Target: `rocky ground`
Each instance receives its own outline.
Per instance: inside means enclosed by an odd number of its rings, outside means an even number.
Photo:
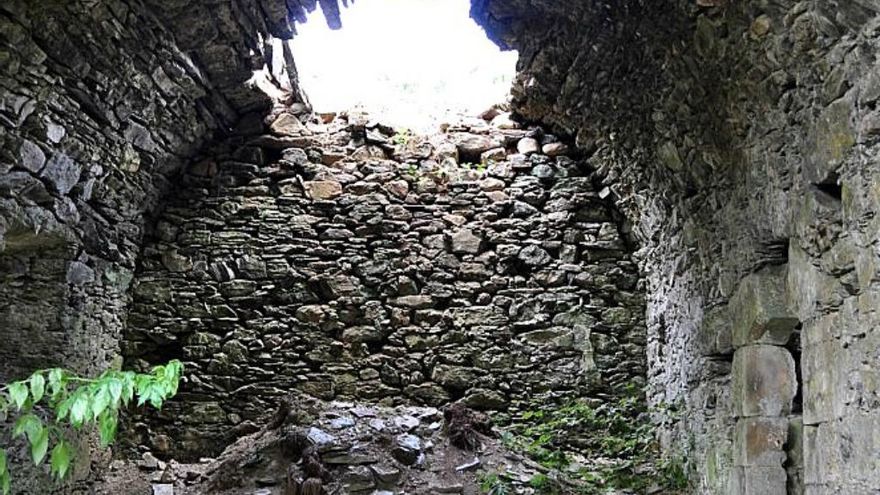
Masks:
[[[497,430],[490,427],[488,417],[460,406],[441,409],[426,407],[382,407],[297,397],[279,410],[273,422],[257,433],[241,438],[215,459],[205,459],[193,464],[160,461],[151,452],[144,452],[138,460],[116,460],[94,489],[95,494],[166,495],[191,495],[204,494],[231,495],[408,494],[540,493],[532,485],[537,478],[547,484],[547,470],[503,446]],[[557,493],[575,493],[575,485],[559,480]]]

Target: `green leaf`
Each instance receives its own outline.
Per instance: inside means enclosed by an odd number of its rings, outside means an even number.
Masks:
[[[162,397],[161,391],[155,390],[149,400],[150,404],[156,409],[161,409],[164,401]]]
[[[56,411],[56,422],[63,422],[68,415],[75,398],[71,396],[67,397],[58,404]]]
[[[123,404],[126,405],[131,401],[134,395],[135,389],[135,374],[132,372],[125,372],[123,375],[123,389],[122,396]]]
[[[48,448],[49,431],[48,428],[41,427],[35,438],[31,440],[31,454],[35,465],[40,465],[45,458]]]
[[[0,478],[0,490],[2,490],[3,495],[9,495],[11,491],[11,479],[10,474],[7,470]]]
[[[91,404],[92,418],[94,420],[98,418],[108,407],[110,404],[111,398],[106,386],[102,385],[98,389],[92,398]]]
[[[98,422],[99,424],[99,430],[102,447],[106,447],[110,445],[115,438],[117,429],[118,417],[115,411],[106,411],[100,418]]]
[[[72,458],[72,452],[66,442],[62,438],[53,449],[50,456],[50,467],[52,474],[56,475],[59,480],[65,478],[69,470]]]
[[[53,398],[57,398],[64,389],[64,380],[65,376],[64,371],[58,368],[55,368],[48,371],[48,382],[50,393]]]
[[[18,410],[21,410],[29,396],[28,389],[24,382],[19,381],[8,384],[8,391],[10,399],[16,406]]]
[[[4,449],[0,449],[0,475],[7,472],[7,455],[5,450]]]
[[[30,391],[33,398],[33,402],[36,403],[40,401],[43,398],[45,390],[45,379],[42,374],[36,373],[31,376],[30,381]]]
[[[18,437],[22,435],[27,435],[28,440],[32,442],[42,428],[42,422],[38,417],[33,414],[26,414],[19,417],[16,421],[13,428],[13,437]]]
[[[83,389],[78,389],[74,396],[72,397],[73,401],[70,407],[70,421],[73,426],[78,428],[78,427],[82,426],[87,417],[87,414],[89,410],[89,398]]]
[[[177,360],[172,360],[166,367],[172,370],[172,375],[171,373],[170,378],[174,383],[178,382],[182,375],[183,369],[183,365],[181,361]]]
[[[135,391],[136,395],[141,399],[147,392],[147,391],[152,385],[154,381],[154,377],[150,375],[135,375],[134,379]],[[138,405],[142,405],[146,399],[142,399],[144,400],[139,400]]]
[[[153,368],[152,372],[155,377],[161,379],[165,377],[166,370],[166,366],[162,365]]]
[[[118,407],[123,395],[123,382],[116,378],[110,380],[107,387],[113,407]]]

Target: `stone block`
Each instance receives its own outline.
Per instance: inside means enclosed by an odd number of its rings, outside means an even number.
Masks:
[[[342,481],[343,485],[348,492],[358,492],[372,490],[376,485],[372,472],[369,467],[363,466],[349,466],[342,476]]]
[[[305,127],[296,116],[287,113],[281,113],[271,125],[270,128],[273,134],[284,136],[298,136],[302,134],[306,131]]]
[[[786,483],[787,479],[785,470],[781,467],[747,467],[739,466],[733,468],[731,479],[730,491],[730,495],[782,495],[786,494]]]
[[[470,390],[466,396],[462,399],[462,403],[469,407],[479,410],[498,410],[503,409],[508,406],[509,401],[500,393],[495,391],[479,388]]]
[[[468,229],[461,229],[451,235],[451,242],[452,252],[462,254],[475,254],[479,253],[483,242],[483,238],[472,231]]]
[[[431,376],[432,380],[446,387],[457,389],[465,389],[475,384],[477,380],[477,371],[471,368],[459,366],[441,364],[436,366],[433,371]]]
[[[786,305],[785,289],[786,275],[785,269],[779,266],[746,276],[740,283],[729,304],[729,314],[733,325],[732,329],[733,343],[735,347],[758,343],[764,343],[780,345],[786,344],[799,321],[788,309]]]
[[[808,182],[816,183],[824,179],[839,166],[856,142],[857,138],[852,117],[854,110],[854,103],[850,97],[839,99],[830,105],[823,111],[814,125],[814,132],[810,138],[811,144],[816,147],[806,155],[809,159],[802,164],[802,174]]]
[[[76,184],[80,177],[82,170],[82,166],[66,155],[62,153],[55,153],[48,161],[40,173],[40,176],[47,181],[51,189],[65,196]]]
[[[813,425],[840,417],[843,413],[844,404],[841,395],[844,385],[841,384],[841,370],[845,368],[843,364],[846,359],[845,351],[837,340],[828,340],[805,346],[802,352],[802,370],[804,407],[803,416],[804,424]]]
[[[465,328],[478,325],[489,326],[495,326],[507,323],[507,319],[501,312],[490,306],[475,306],[471,307],[453,308],[447,312],[454,328]]]
[[[475,162],[479,160],[482,153],[500,147],[501,143],[494,139],[487,136],[467,133],[461,133],[451,136],[457,148],[458,154],[462,160],[471,161]]]
[[[790,308],[796,312],[796,316],[805,321],[814,318],[816,307],[822,305],[839,304],[843,290],[840,280],[822,272],[814,265],[811,256],[793,242],[789,246],[789,257],[787,281],[787,299]],[[813,217],[813,213],[808,213],[809,217]]]
[[[737,421],[735,436],[735,452],[734,465],[739,466],[778,467],[783,465],[786,458],[784,447],[788,437],[789,421],[785,418],[776,418],[756,417],[754,418],[742,418]]]
[[[42,168],[46,161],[45,155],[39,146],[30,140],[24,140],[21,145],[19,151],[19,165],[27,170],[36,173]]]
[[[534,268],[540,267],[548,264],[552,261],[552,257],[543,249],[539,246],[535,245],[530,245],[523,248],[520,251],[517,256],[524,264]]]
[[[539,142],[535,138],[527,137],[520,140],[517,144],[517,152],[527,156],[536,153],[538,153],[541,149]]]
[[[804,428],[802,416],[793,416],[789,418],[788,427],[788,436],[786,446],[787,465],[790,467],[796,467],[802,469],[804,465]]]
[[[344,342],[358,343],[379,342],[383,340],[384,336],[383,332],[379,329],[373,326],[368,326],[357,326],[344,329],[341,337]]]
[[[434,406],[439,406],[447,403],[450,399],[449,393],[439,385],[432,383],[426,383],[424,384],[407,386],[404,390],[404,395],[414,399],[419,402]]]
[[[432,307],[434,304],[434,298],[428,295],[410,295],[399,297],[392,303],[395,305],[415,309],[423,309]]]
[[[836,426],[826,423],[819,426],[804,426],[804,482],[808,485],[825,483],[833,480],[841,470],[842,464]]]
[[[342,186],[338,181],[324,180],[320,181],[305,181],[303,184],[308,197],[315,200],[325,200],[332,199],[341,195],[342,193]]]
[[[765,416],[770,417],[787,415],[792,410],[792,402],[797,390],[794,359],[785,348],[768,345],[754,345],[739,348],[734,354],[733,367],[733,389],[734,411],[737,417]]]

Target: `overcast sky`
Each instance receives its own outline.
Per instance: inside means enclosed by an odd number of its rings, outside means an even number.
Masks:
[[[355,4],[342,11],[343,29],[330,31],[319,12],[315,12],[306,24],[296,26],[299,34],[292,42],[296,61],[305,89],[317,111],[339,111],[361,104],[374,113],[381,113],[395,125],[414,128],[432,127],[438,119],[448,118],[444,112],[478,113],[492,104],[506,100],[515,70],[516,52],[501,52],[485,35],[483,31],[468,15],[470,0],[357,0]]]

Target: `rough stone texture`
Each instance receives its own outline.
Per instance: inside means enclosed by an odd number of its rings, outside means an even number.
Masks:
[[[124,296],[141,243],[144,212],[152,212],[171,177],[215,130],[234,127],[244,113],[268,109],[269,96],[244,82],[261,66],[273,73],[286,70],[285,78],[274,82],[296,93],[295,69],[289,56],[280,67],[272,65],[271,46],[256,42],[263,35],[290,36],[289,24],[305,8],[296,0],[286,3],[283,27],[270,21],[278,11],[277,0],[241,2],[148,2],[147,7],[123,0],[34,2],[11,0],[0,6],[0,144],[0,257],[13,268],[4,271],[1,314],[10,324],[1,326],[17,342],[21,335],[34,335],[61,350],[30,346],[26,351],[42,358],[8,359],[20,346],[3,346],[0,379],[38,362],[60,361],[81,370],[98,370],[110,361],[118,339]],[[56,274],[76,260],[75,271],[92,270],[94,275],[70,277]],[[28,298],[38,298],[40,282],[50,285],[59,284],[44,300],[28,303]],[[17,324],[30,319],[34,332],[20,332]]]
[[[217,129],[232,128],[243,113],[268,107],[267,95],[241,83],[263,64],[263,49],[255,42],[266,29],[259,15],[250,24],[236,21],[229,2],[218,2],[212,14],[227,17],[227,22],[217,24],[228,38],[222,40],[190,25],[184,15],[165,25],[147,6],[126,0],[58,1],[7,0],[0,5],[0,343],[0,383],[23,376],[36,368],[60,365],[89,374],[120,363],[119,348],[134,267],[141,248],[145,214],[154,210],[170,179]],[[228,41],[247,62],[226,75],[206,69],[209,60],[201,56],[215,50],[225,66],[234,58],[218,47]],[[16,467],[14,491],[24,493],[47,493],[47,476]],[[194,2],[176,2],[176,7],[154,1],[155,12],[161,15],[196,6]],[[183,47],[185,38],[205,52],[196,54]],[[88,455],[83,469],[76,469],[77,477],[88,472]]]
[[[399,146],[395,160],[364,158],[357,146],[340,149],[345,157],[329,166],[322,165],[321,155],[355,138],[339,120],[315,136],[321,146],[283,149],[275,160],[271,150],[232,140],[209,158],[217,174],[204,178],[198,166],[171,195],[141,258],[123,348],[130,365],[181,356],[189,369],[189,382],[141,440],[149,442],[159,433],[172,438],[171,454],[193,458],[220,449],[236,434],[271,411],[280,392],[294,388],[320,397],[438,405],[459,399],[471,407],[513,414],[532,403],[610,394],[644,382],[643,299],[636,270],[612,209],[593,189],[587,167],[569,158],[512,154],[481,172],[449,163],[438,165],[439,156],[418,158]],[[542,165],[552,174],[543,180],[533,174]],[[471,141],[458,132],[447,138]]]
[[[880,194],[877,154],[880,87],[877,68],[878,2],[669,0],[656,1],[473,0],[473,15],[498,43],[521,50],[520,71],[513,107],[528,119],[551,124],[586,153],[608,187],[596,189],[626,213],[643,248],[637,257],[647,280],[650,378],[653,403],[678,403],[683,413],[662,438],[668,450],[682,451],[691,461],[695,492],[737,494],[743,480],[775,480],[779,470],[769,467],[764,477],[733,467],[736,415],[731,391],[732,327],[743,318],[729,302],[743,279],[772,265],[787,266],[787,308],[800,324],[785,345],[800,368],[802,391],[792,408],[803,408],[805,491],[809,493],[872,493],[880,489],[876,460],[880,383],[873,368],[880,346],[878,253]],[[267,68],[292,101],[299,100],[291,54],[272,38],[285,38],[315,1],[250,0],[197,2],[150,0],[147,5],[121,0],[35,2],[11,0],[0,5],[0,230],[3,283],[0,292],[2,379],[50,360],[88,371],[111,363],[123,324],[127,289],[141,241],[144,212],[153,211],[167,180],[215,129],[253,129],[265,98],[240,84],[276,57],[286,63]],[[209,269],[234,292],[248,290],[230,277],[243,268],[220,264]],[[191,273],[186,254],[166,252],[161,260],[171,273]],[[261,142],[274,150],[308,142],[308,137],[271,136]],[[337,2],[322,0],[330,25],[339,25]],[[190,170],[216,173],[218,163],[195,163]],[[524,258],[540,265],[542,254],[527,251]],[[362,147],[361,154],[375,157],[380,147]],[[531,205],[523,200],[516,210],[527,217]],[[535,177],[547,177],[548,167],[536,165]],[[410,193],[388,182],[397,198]],[[205,415],[219,417],[216,408],[204,406]],[[502,190],[486,190],[487,197],[501,198]]]
[[[732,338],[734,347],[763,343],[783,346],[788,343],[795,328],[800,323],[787,307],[785,293],[786,271],[784,265],[748,275],[740,283],[735,294],[730,299],[728,314],[733,320]]]
[[[848,432],[878,416],[880,389],[873,366],[878,342],[878,223],[880,170],[877,166],[880,84],[877,72],[878,2],[672,0],[657,2],[560,2],[548,0],[474,1],[472,13],[496,42],[520,50],[519,76],[514,88],[514,109],[529,119],[553,124],[589,152],[612,197],[633,223],[633,233],[644,243],[638,259],[647,279],[650,377],[653,403],[676,403],[685,411],[664,436],[665,446],[690,458],[696,493],[784,493],[777,480],[781,467],[753,477],[733,468],[735,405],[731,391],[731,329],[746,316],[728,304],[741,282],[751,287],[755,273],[787,261],[785,297],[761,302],[763,308],[785,309],[801,326],[786,344],[802,371],[805,436],[822,435],[823,442],[804,444],[806,493],[871,493],[880,490],[880,471],[870,471],[874,458],[850,447]],[[870,428],[854,434],[863,449],[880,448]],[[762,480],[748,489],[739,484],[745,479]]]

